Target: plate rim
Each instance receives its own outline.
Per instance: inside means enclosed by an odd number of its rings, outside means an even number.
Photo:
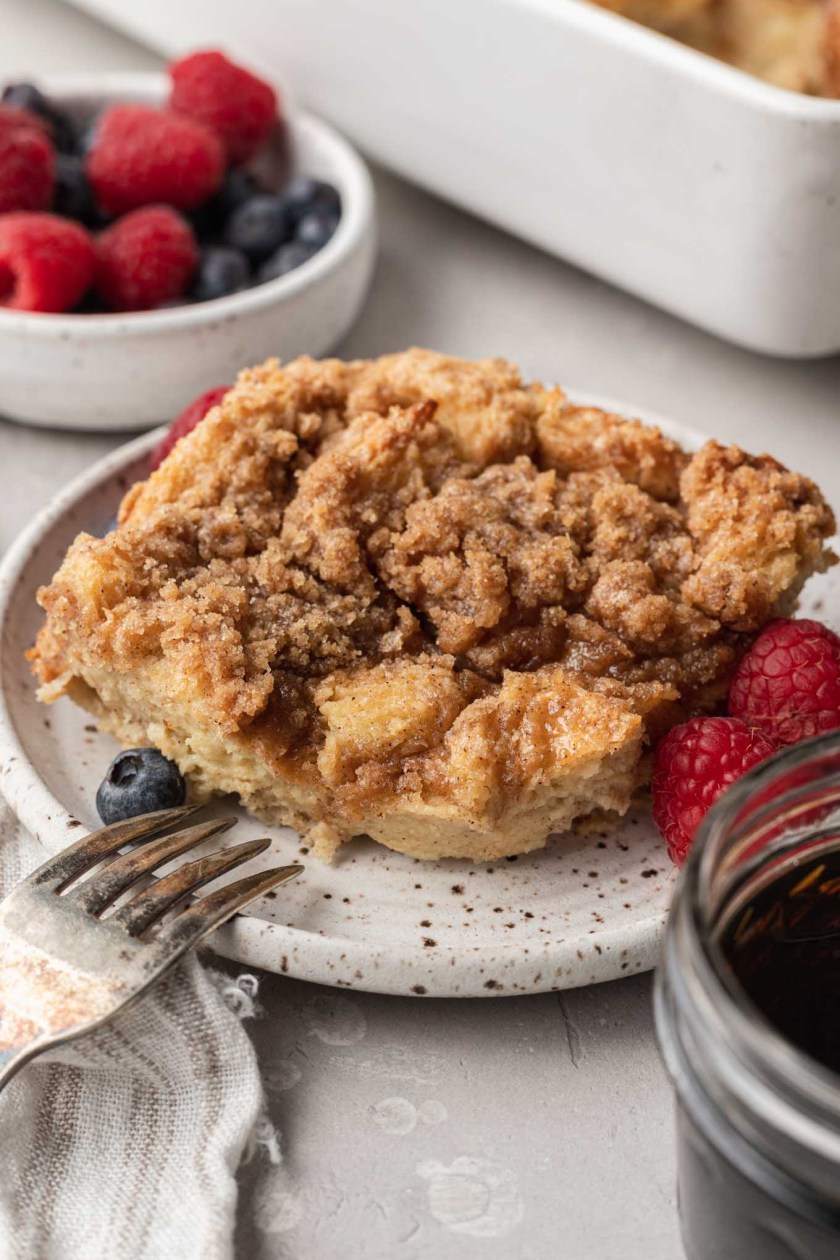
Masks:
[[[211,950],[230,959],[302,980],[340,988],[422,997],[500,997],[560,990],[637,974],[655,967],[667,910],[597,933],[598,959],[592,976],[562,974],[568,969],[555,961],[557,942],[547,939],[544,959],[534,950],[524,957],[522,946],[515,942],[473,947],[460,967],[451,961],[459,947],[450,945],[394,957],[363,940],[324,934],[243,914],[214,934]],[[167,428],[165,424],[113,449],[57,492],[10,545],[0,563],[0,646],[4,641],[17,585],[26,581],[27,562],[47,532],[89,494],[150,452]],[[0,791],[18,820],[49,854],[62,848],[47,837],[65,832],[74,815],[47,787],[20,741],[7,700],[6,662],[0,657]],[[710,439],[702,431],[648,409],[583,389],[563,387],[568,398],[578,405],[598,407],[658,428],[691,451]],[[330,974],[338,943],[346,960],[343,970],[369,968],[358,985]],[[506,980],[489,983],[483,978],[496,961]],[[614,952],[625,961],[610,967],[603,963]],[[546,973],[539,983],[528,979],[535,972]]]

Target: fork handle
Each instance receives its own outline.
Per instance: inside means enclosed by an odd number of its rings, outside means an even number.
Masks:
[[[17,1073],[35,1054],[30,1043],[22,1047],[0,1047],[0,1090],[2,1090]]]
[[[0,972],[0,1090],[31,1060],[54,1044],[55,1039],[44,1026],[19,1011],[15,1002],[19,987],[15,982],[15,972],[13,967]],[[0,955],[7,964],[10,951],[3,950],[4,942],[0,933]]]

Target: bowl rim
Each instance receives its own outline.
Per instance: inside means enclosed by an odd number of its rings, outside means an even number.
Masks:
[[[338,228],[325,246],[299,267],[284,276],[220,298],[161,310],[83,314],[31,312],[0,308],[0,332],[51,339],[126,337],[198,329],[227,321],[239,315],[277,306],[335,270],[354,250],[369,230],[374,214],[374,189],[369,171],[359,152],[333,127],[308,111],[292,110],[284,114],[293,139],[304,136],[326,149],[334,178],[343,203]],[[74,98],[97,97],[105,99],[122,94],[133,100],[163,101],[167,80],[163,72],[129,72],[77,73],[39,77],[38,84],[47,97],[69,104]]]

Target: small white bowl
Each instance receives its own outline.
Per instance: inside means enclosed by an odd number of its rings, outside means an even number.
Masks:
[[[293,171],[331,182],[341,194],[342,215],[334,236],[312,259],[284,277],[217,300],[157,311],[120,314],[51,315],[0,310],[0,414],[29,424],[89,430],[137,430],[170,420],[197,394],[233,380],[239,369],[274,355],[284,360],[303,354],[321,355],[342,337],[358,315],[372,276],[376,246],[374,194],[368,170],[355,150],[329,126],[310,115],[297,112],[287,119]],[[118,73],[48,79],[39,84],[49,98],[76,112],[91,111],[114,101],[163,102],[168,82],[159,74]]]

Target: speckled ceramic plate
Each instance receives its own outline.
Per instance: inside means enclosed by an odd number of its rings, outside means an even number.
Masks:
[[[330,867],[310,858],[297,833],[277,827],[267,863],[303,858],[306,868],[300,879],[257,904],[214,937],[214,947],[222,954],[256,966],[331,985],[390,993],[453,997],[507,995],[566,988],[611,979],[654,966],[675,874],[645,809],[639,809],[608,833],[555,838],[548,850],[483,866],[452,860],[425,864],[362,840],[348,844]],[[51,853],[78,837],[77,824],[96,827],[95,790],[117,747],[111,738],[97,733],[88,716],[64,699],[50,709],[38,704],[23,652],[33,641],[40,619],[34,592],[49,579],[78,531],[103,532],[128,484],[145,473],[147,454],[157,435],[149,434],[115,452],[66,489],[11,548],[0,571],[0,754],[3,792],[21,820]],[[805,605],[840,619],[839,585],[824,577],[811,583]],[[686,446],[695,447],[703,436],[646,414]],[[243,814],[232,836],[237,842],[267,831]],[[627,414],[645,414],[622,404],[577,396]],[[229,800],[214,804],[214,812],[231,812]]]

